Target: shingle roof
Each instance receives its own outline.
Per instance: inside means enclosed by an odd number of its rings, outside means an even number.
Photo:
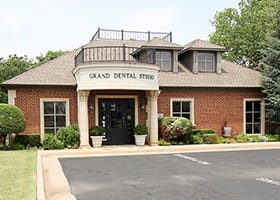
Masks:
[[[205,50],[218,51],[222,51],[222,52],[226,51],[226,48],[209,42],[210,41],[200,40],[202,39],[197,39],[193,41],[183,46],[185,47],[178,53],[181,54],[187,51],[192,50]]]
[[[260,72],[238,65],[227,61],[223,60],[221,61],[222,69],[222,74],[212,73],[199,73],[195,74],[186,69],[185,67],[180,64],[179,65],[180,68],[183,68],[182,72],[176,74],[171,72],[159,72],[159,83],[160,87],[246,87],[262,87],[262,76]]]
[[[210,73],[202,73],[194,74],[184,67],[179,62],[179,66],[182,70],[178,73],[168,72],[159,72],[159,86],[162,87],[262,87],[261,83],[262,79],[261,73],[227,61],[222,60],[222,74]],[[63,55],[49,62],[28,71],[4,82],[3,85],[9,86],[10,85],[46,85],[69,86],[76,86],[76,81],[72,71],[75,66],[74,59],[80,50],[82,48],[78,48]],[[105,40],[95,40],[83,46],[85,47],[98,46],[121,46],[125,43],[126,46],[136,47],[140,47],[147,42],[135,41]]]
[[[74,86],[76,85],[76,81],[74,75],[72,74],[72,70],[74,67],[74,58],[77,53],[78,53],[79,49],[78,49],[71,51],[61,56],[42,65],[32,69],[17,76],[4,82],[3,85],[55,85],[70,86]]]

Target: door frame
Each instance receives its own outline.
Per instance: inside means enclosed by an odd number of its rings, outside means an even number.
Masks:
[[[96,95],[95,98],[95,125],[99,126],[99,114],[98,109],[99,109],[98,105],[99,99],[134,99],[134,112],[135,126],[138,125],[138,112],[139,114],[138,105],[138,95]]]

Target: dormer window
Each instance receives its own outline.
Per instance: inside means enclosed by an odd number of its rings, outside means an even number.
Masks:
[[[207,52],[198,52],[198,72],[215,72],[216,70],[215,53]]]
[[[172,69],[172,60],[171,51],[158,51],[157,49],[156,54],[156,64],[160,66],[160,70],[163,71],[171,71]]]

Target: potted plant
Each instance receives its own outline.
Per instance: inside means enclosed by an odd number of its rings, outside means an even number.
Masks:
[[[226,137],[231,137],[231,132],[232,128],[228,126],[228,122],[226,119],[223,126],[223,136]]]
[[[104,132],[104,128],[100,126],[94,126],[92,127],[91,127],[89,131],[92,142],[93,147],[101,147],[102,145],[103,136]]]
[[[135,144],[139,146],[143,146],[145,143],[145,141],[147,134],[148,131],[147,126],[139,124],[140,125],[136,125],[134,128],[134,131],[135,135],[134,133],[135,140]]]

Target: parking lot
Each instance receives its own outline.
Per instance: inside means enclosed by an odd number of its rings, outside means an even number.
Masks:
[[[202,200],[206,199],[237,200],[249,200],[247,199],[261,200],[265,199],[274,200],[279,199],[280,191],[280,150],[256,150],[251,151],[192,153],[188,153],[157,155],[110,156],[104,157],[68,158],[58,158],[61,164],[66,177],[70,185],[72,193],[80,200],[96,199],[98,200],[117,199],[159,199],[163,200],[178,199],[187,199]]]

